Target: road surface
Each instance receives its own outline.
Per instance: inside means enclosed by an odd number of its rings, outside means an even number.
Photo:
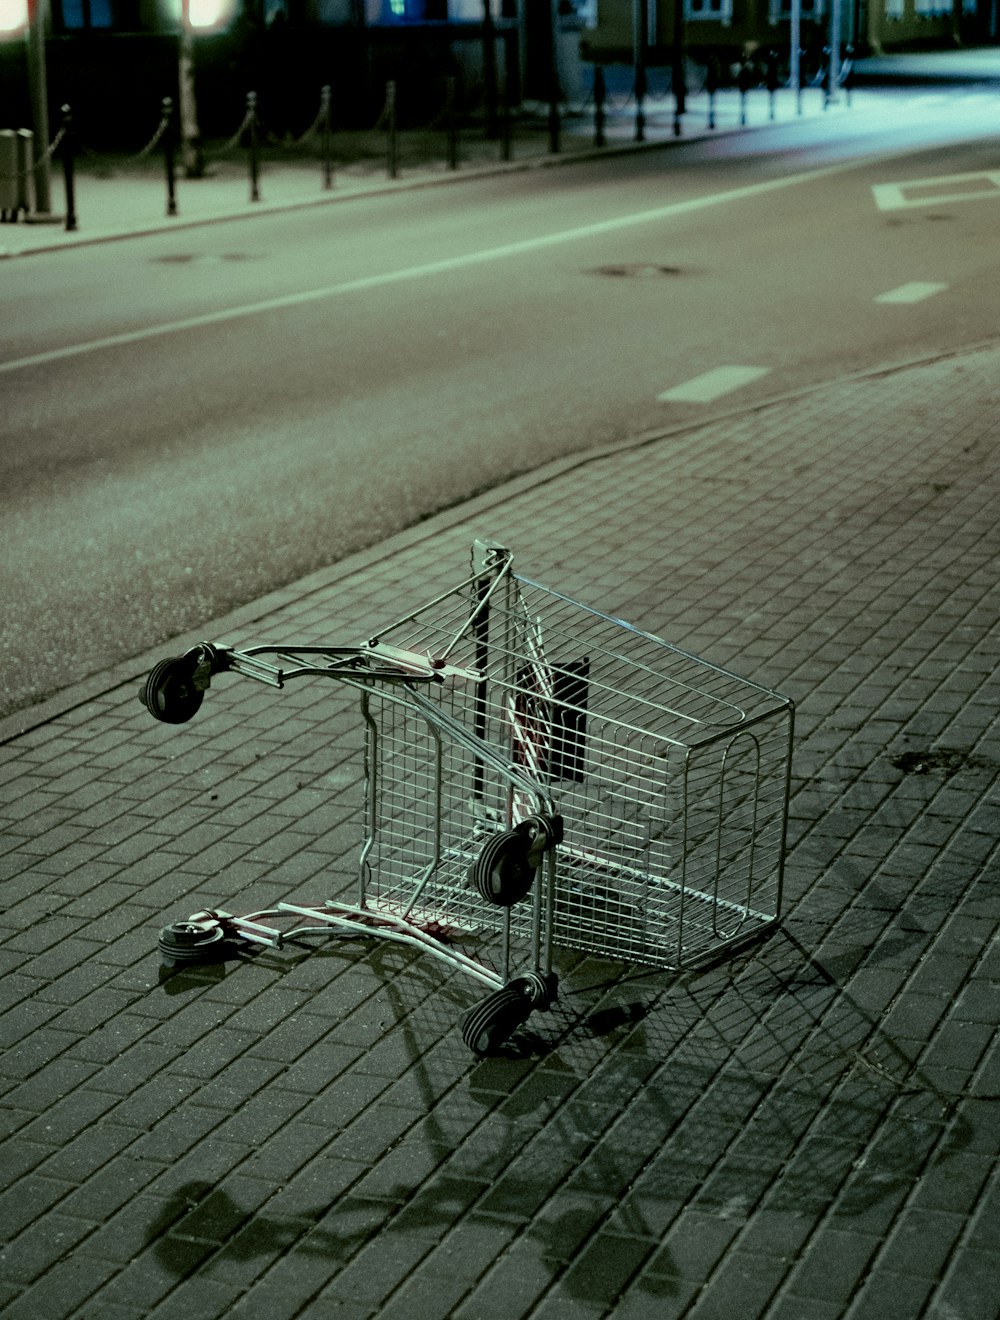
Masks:
[[[1000,96],[887,97],[884,118],[806,122],[654,152],[371,199],[12,261],[0,266],[0,382],[5,406],[0,464],[0,584],[4,599],[0,715],[10,713],[508,478],[551,459],[857,370],[984,340],[996,334],[997,138]]]

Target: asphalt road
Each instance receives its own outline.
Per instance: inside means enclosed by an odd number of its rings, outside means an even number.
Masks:
[[[997,137],[957,102],[953,114],[888,115],[882,124],[810,123],[648,154],[488,180],[25,259],[0,269],[0,382],[5,406],[0,462],[0,585],[5,606],[0,665],[0,715],[7,714],[502,480],[552,458],[848,372],[995,336],[998,189],[983,178],[997,163]],[[956,186],[884,187],[957,174],[981,176]]]

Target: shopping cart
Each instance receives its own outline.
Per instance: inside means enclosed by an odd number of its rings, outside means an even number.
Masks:
[[[467,580],[355,646],[255,646],[239,649],[207,642],[153,668],[139,696],[158,720],[180,724],[195,715],[214,676],[228,671],[279,688],[293,679],[323,675],[358,689],[365,732],[365,822],[355,903],[328,899],[315,907],[286,903],[244,916],[208,910],[160,931],[159,952],[174,965],[214,957],[224,943],[276,947],[301,935],[343,933],[396,941],[425,952],[486,985],[492,992],[465,1018],[463,1037],[475,1054],[488,1054],[557,995],[552,953],[557,946],[662,969],[688,968],[734,952],[773,927],[779,918],[793,727],[792,701],[515,573],[508,548],[477,540]]]

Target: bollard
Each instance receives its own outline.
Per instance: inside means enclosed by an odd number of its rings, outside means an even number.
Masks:
[[[445,121],[446,131],[446,162],[449,170],[458,170],[458,136],[455,111],[456,81],[455,76],[447,76],[446,81]],[[499,132],[499,124],[497,130]]]
[[[549,149],[551,154],[558,154],[561,149],[561,123],[559,107],[559,99],[560,91],[557,71],[553,71],[550,76],[548,118]]]
[[[708,122],[707,126],[710,130],[714,130],[716,126],[715,109],[715,98],[719,83],[720,67],[718,58],[713,55],[709,57],[706,72],[705,88],[708,95]]]
[[[647,91],[647,78],[645,66],[638,62],[635,67],[635,89],[636,109],[634,141],[642,143],[645,139],[645,131],[646,119],[644,109],[644,102]]]
[[[680,137],[682,133],[683,116],[686,112],[687,89],[685,65],[682,53],[678,50],[672,62],[671,77],[671,87],[674,95],[675,107],[673,126],[674,137]]]
[[[595,107],[594,114],[594,146],[601,147],[606,145],[605,127],[606,119],[605,111],[606,87],[603,65],[597,63],[594,68],[593,94]]]
[[[506,88],[501,93],[499,104],[499,120],[501,159],[507,163],[512,159],[512,138],[510,110],[507,99]]]
[[[178,215],[176,200],[175,185],[175,153],[173,107],[173,101],[171,97],[167,96],[162,99],[162,117],[165,122],[163,140],[167,195],[167,206],[166,213],[169,218]]]
[[[389,80],[386,85],[386,98],[384,116],[386,121],[387,139],[387,171],[389,179],[395,179],[398,174],[398,155],[396,105],[396,84],[395,80]]]
[[[320,119],[322,130],[323,189],[330,190],[333,185],[331,113],[331,98],[332,90],[330,85],[324,85],[321,89]]]
[[[795,93],[796,112],[799,116],[803,113],[802,94],[802,59],[806,52],[802,47],[795,47],[795,53],[794,66],[792,72],[792,83]]]
[[[752,81],[752,65],[750,60],[745,57],[740,67],[737,80],[740,98],[740,126],[745,126],[747,122],[747,97]]]
[[[78,228],[75,206],[74,152],[71,108],[67,103],[61,107],[63,136],[61,148],[64,176],[66,211],[65,228],[66,232],[75,232]]]
[[[778,52],[772,49],[768,53],[766,57],[766,84],[769,100],[769,119],[773,121],[775,117],[775,103],[778,86]]]
[[[250,187],[250,201],[254,203],[260,201],[257,120],[257,94],[250,91],[247,95],[247,109],[246,122],[249,163]]]

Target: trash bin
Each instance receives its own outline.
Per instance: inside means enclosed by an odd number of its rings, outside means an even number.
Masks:
[[[6,221],[15,221],[19,213],[30,214],[34,209],[34,168],[33,134],[29,129],[1,129],[0,134],[0,218]]]

